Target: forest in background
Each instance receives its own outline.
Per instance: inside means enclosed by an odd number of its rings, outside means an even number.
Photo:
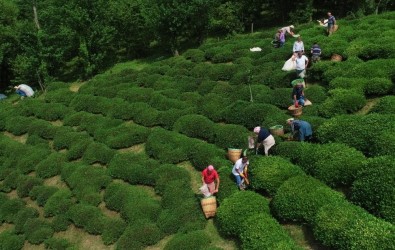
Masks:
[[[177,55],[179,50],[199,45],[206,37],[226,36],[261,28],[309,22],[326,16],[326,12],[330,11],[338,18],[352,19],[366,15],[395,9],[395,4],[389,0],[358,0],[324,1],[304,0],[297,1],[285,0],[256,0],[250,1],[232,0],[228,1],[206,0],[124,0],[111,1],[102,0],[1,0],[0,5],[0,85],[1,90],[12,84],[27,83],[37,87],[51,81],[64,81],[85,80],[107,69],[118,62],[160,54],[165,55]]]

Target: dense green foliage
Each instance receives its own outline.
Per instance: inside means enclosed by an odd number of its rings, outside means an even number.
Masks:
[[[38,92],[35,98],[20,98],[6,89],[9,98],[0,102],[0,196],[1,248],[20,249],[23,242],[58,249],[74,249],[83,247],[79,237],[59,238],[58,231],[68,235],[73,228],[98,237],[96,243],[120,249],[144,249],[148,247],[174,249],[219,249],[220,237],[227,237],[242,249],[296,249],[312,247],[291,239],[278,222],[302,223],[314,231],[315,244],[338,249],[367,249],[390,248],[394,245],[393,160],[395,148],[394,117],[392,113],[395,73],[393,67],[395,58],[393,12],[356,19],[362,14],[394,7],[389,1],[349,1],[345,3],[322,1],[281,2],[201,1],[92,1],[88,2],[47,0],[28,2],[5,0],[0,5],[3,15],[0,19],[0,82],[7,84],[28,83],[37,90],[38,79],[46,85],[46,91]],[[296,25],[295,31],[303,37],[307,57],[310,45],[317,40],[323,50],[321,61],[308,66],[305,95],[314,105],[304,107],[301,119],[312,123],[313,141],[306,143],[287,141],[291,84],[295,73],[281,71],[282,63],[290,57],[293,38],[288,36],[282,49],[273,48],[271,43],[276,27],[286,23]],[[247,140],[255,126],[269,127],[283,124],[286,136],[275,136],[276,143],[269,157],[255,155],[254,149],[248,150],[250,162],[248,191],[238,191],[226,152],[228,147],[247,148]],[[212,226],[204,217],[199,203],[200,171],[213,164],[220,175],[221,183],[217,197],[218,213]],[[324,29],[312,23],[298,23],[325,15],[327,8],[334,12],[341,29],[328,38]],[[57,80],[86,79],[118,62],[165,50],[180,55],[170,58],[158,57],[121,63],[87,81],[70,83]],[[233,36],[228,35],[251,27],[276,24],[272,29]],[[342,62],[329,61],[334,52],[344,57]],[[263,52],[250,52],[251,47],[261,47]],[[32,8],[37,10],[36,24]],[[219,236],[211,226],[219,227]]]

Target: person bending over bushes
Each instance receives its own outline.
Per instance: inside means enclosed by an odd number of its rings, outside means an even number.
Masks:
[[[235,177],[237,186],[238,186],[240,190],[244,190],[246,186],[245,186],[244,182],[246,182],[248,185],[248,178],[247,171],[249,163],[247,156],[243,155],[243,157],[236,161],[236,162],[232,170],[232,172]]]
[[[256,152],[258,152],[258,150],[261,144],[263,144],[264,148],[264,152],[267,157],[268,155],[268,153],[271,147],[275,145],[275,140],[274,138],[267,129],[263,128],[262,128],[258,126],[254,128],[254,132],[257,136]]]
[[[287,120],[287,124],[291,126],[292,134],[293,138],[298,137],[296,138],[300,141],[310,141],[312,137],[312,130],[311,126],[308,122],[301,120],[296,120],[293,118],[291,118]]]
[[[218,190],[220,182],[219,176],[217,172],[212,165],[210,165],[202,171],[202,181],[203,185],[207,185],[210,194],[214,194],[218,192]]]

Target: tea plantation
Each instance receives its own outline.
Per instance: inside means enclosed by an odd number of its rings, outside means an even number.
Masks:
[[[296,31],[302,36],[307,52],[315,40],[322,46],[322,59],[308,69],[306,96],[314,104],[304,108],[302,118],[312,124],[314,137],[312,143],[287,141],[278,136],[271,156],[250,156],[251,185],[247,191],[238,191],[231,173],[232,164],[226,157],[227,147],[247,148],[247,139],[253,127],[281,125],[288,130],[286,119],[291,117],[287,109],[291,102],[291,82],[295,77],[295,72],[285,72],[280,69],[291,56],[294,39],[289,38],[283,48],[272,48],[274,29],[225,39],[209,39],[200,47],[186,50],[177,57],[146,62],[122,63],[84,83],[72,84],[57,82],[50,83],[46,92],[34,98],[19,99],[15,95],[0,103],[0,249],[191,249],[217,250],[222,249],[370,249],[395,249],[395,29],[395,11],[354,20],[338,20],[339,30],[331,36],[326,36],[324,29],[314,23],[297,26]],[[210,164],[214,165],[222,178],[217,198],[219,205],[215,219],[205,220],[200,205],[200,171]],[[344,61],[336,62],[329,60],[333,54],[340,54]],[[251,47],[262,47],[262,52],[250,52]],[[297,228],[298,238],[290,228]]]

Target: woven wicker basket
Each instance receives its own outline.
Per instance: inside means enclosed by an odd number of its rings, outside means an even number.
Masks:
[[[297,108],[293,105],[291,105],[288,109],[291,115],[295,117],[300,117],[298,116],[302,115],[302,111],[303,107],[301,106],[297,107]]]
[[[243,149],[240,149],[228,148],[228,156],[229,160],[230,160],[234,163],[241,158],[242,150]]]
[[[207,219],[211,217],[214,217],[216,213],[217,208],[216,197],[214,196],[210,196],[212,197],[204,198],[201,201],[201,203],[202,209],[206,218]]]
[[[339,61],[337,62],[342,61],[342,59],[343,59],[341,55],[335,54],[333,54],[331,58],[331,61]]]

